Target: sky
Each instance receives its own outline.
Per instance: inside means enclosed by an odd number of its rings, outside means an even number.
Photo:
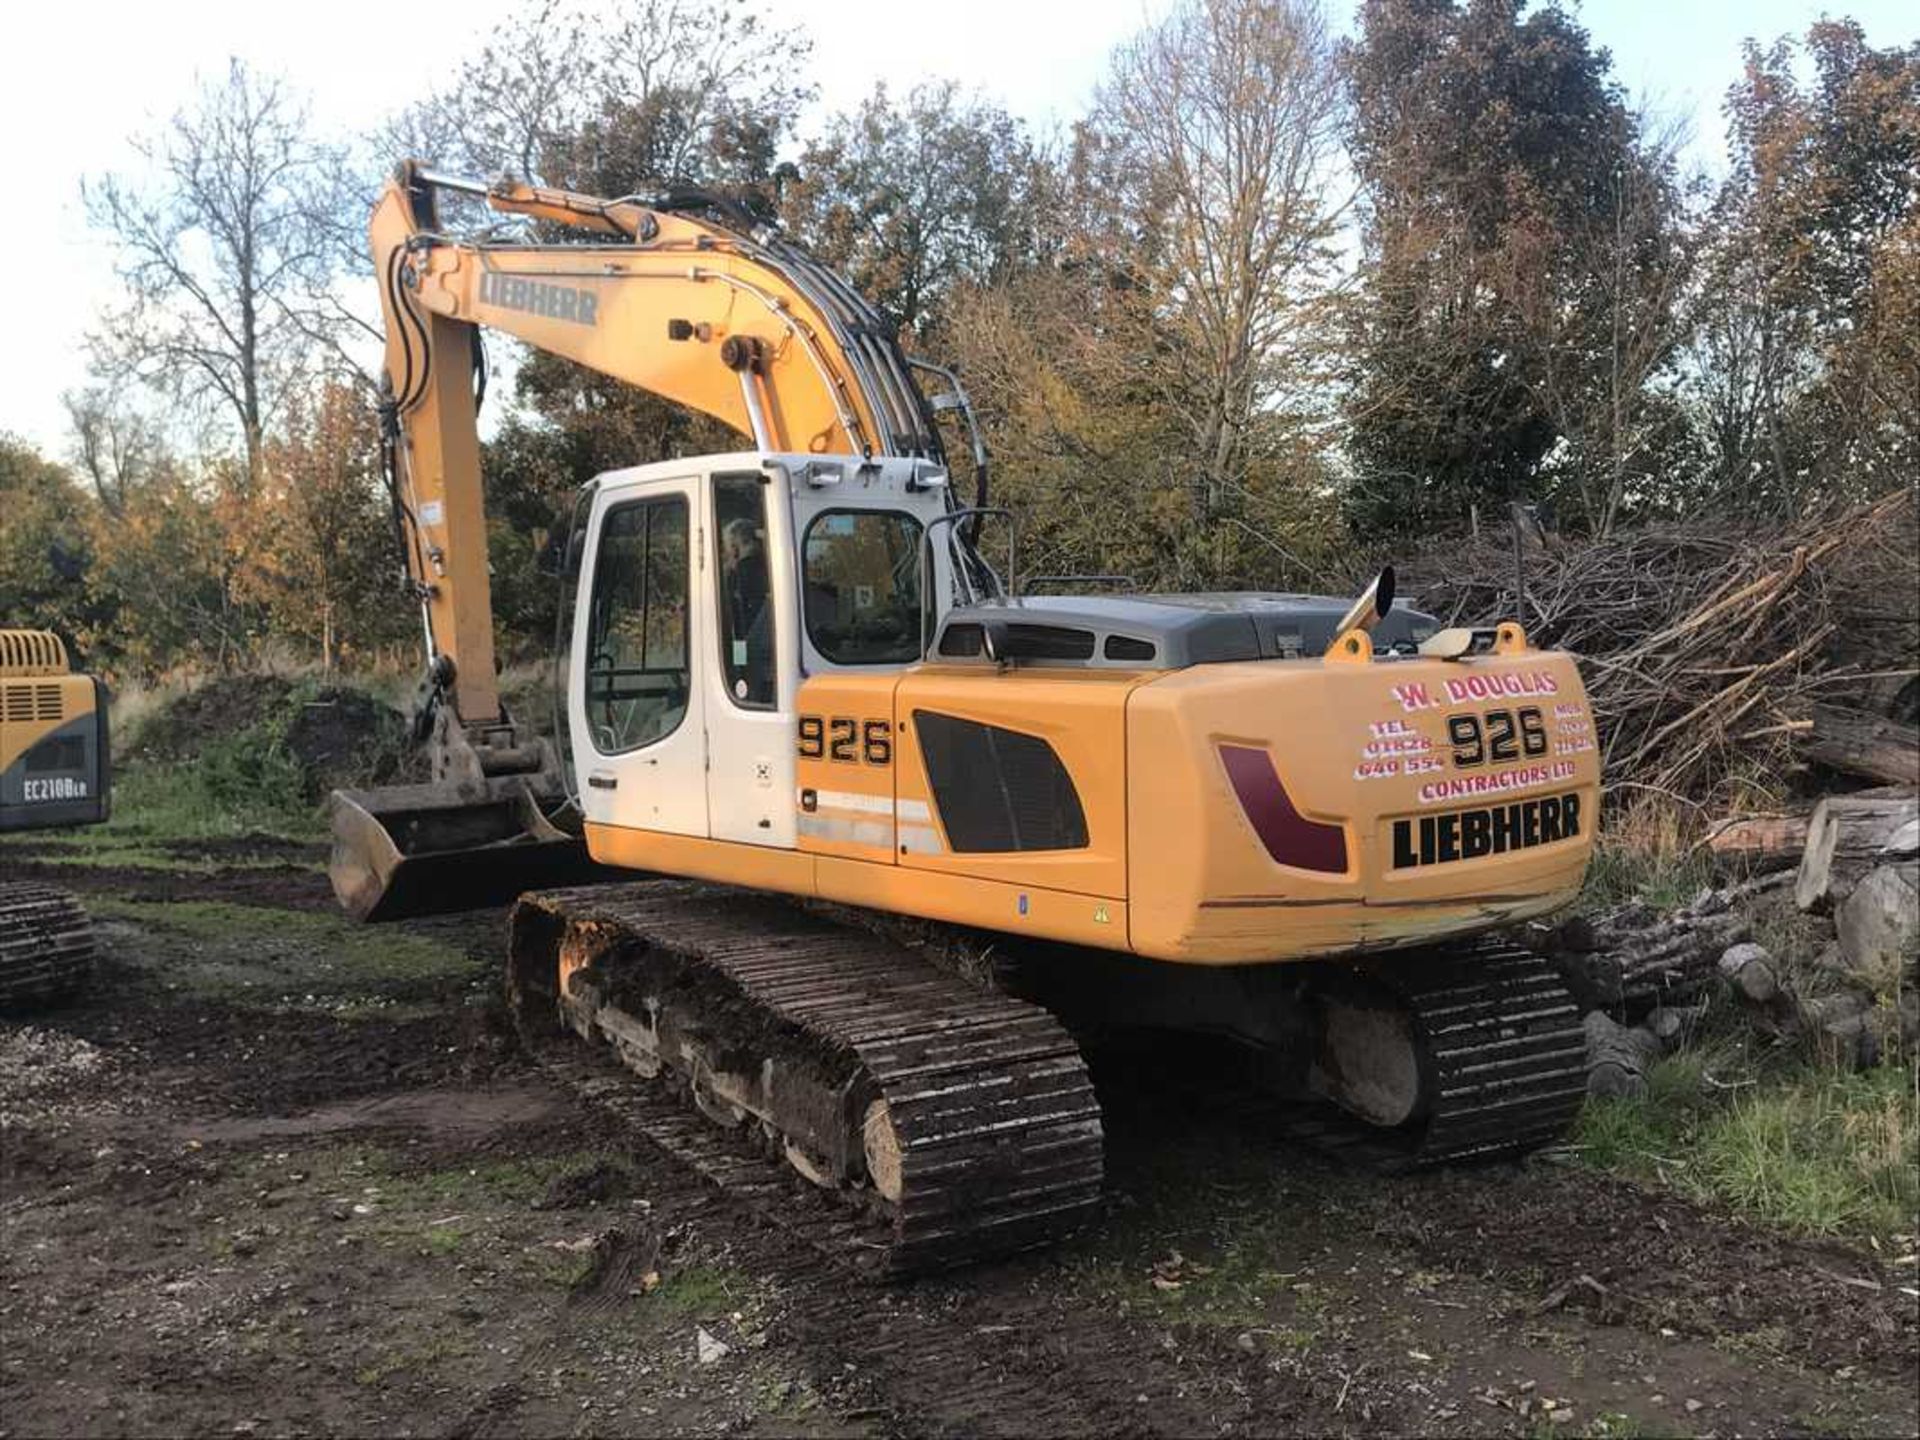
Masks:
[[[70,445],[60,394],[85,383],[85,331],[116,294],[111,246],[85,226],[79,195],[81,178],[130,167],[129,137],[153,131],[191,94],[197,77],[216,75],[235,54],[257,69],[279,72],[310,96],[316,125],[331,131],[362,130],[415,98],[418,87],[453,68],[518,0],[466,0],[458,6],[398,8],[389,0],[328,0],[322,5],[261,5],[258,0],[99,0],[83,7],[18,6],[8,23],[6,78],[0,82],[0,132],[15,138],[6,163],[8,187],[20,208],[0,226],[0,271],[11,279],[0,335],[0,426],[62,459]],[[851,108],[882,78],[898,90],[930,77],[953,78],[1042,128],[1081,114],[1115,45],[1166,8],[1168,0],[972,0],[956,6],[911,10],[899,0],[766,0],[774,19],[803,27],[816,42],[808,67],[826,110]],[[1612,51],[1617,77],[1633,96],[1692,119],[1693,159],[1710,170],[1725,162],[1718,102],[1738,73],[1740,40],[1802,31],[1827,8],[1860,19],[1873,45],[1907,43],[1920,31],[1908,0],[1860,0],[1835,6],[1792,0],[1591,0],[1575,7],[1596,41]],[[1328,0],[1338,24],[1351,24],[1352,0]]]

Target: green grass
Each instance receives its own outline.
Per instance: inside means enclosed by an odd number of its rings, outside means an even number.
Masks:
[[[285,792],[283,777],[252,793],[228,779],[214,779],[189,762],[133,762],[117,770],[113,778],[112,816],[106,823],[49,834],[27,833],[0,839],[0,855],[11,845],[44,863],[90,867],[129,867],[198,873],[289,863],[285,857],[198,856],[168,848],[169,842],[224,840],[255,834],[311,843],[323,842],[327,834],[321,809]]]
[[[691,1265],[686,1267],[669,1269],[650,1297],[650,1302],[692,1316],[706,1317],[729,1314],[741,1307],[742,1298],[753,1293],[753,1281],[741,1271],[706,1265]]]
[[[1912,1069],[1888,1065],[1855,1075],[1816,1065],[1743,1075],[1730,1051],[1705,1048],[1664,1060],[1649,1073],[1649,1093],[1642,1099],[1593,1101],[1585,1107],[1574,1138],[1582,1160],[1600,1168],[1658,1182],[1788,1230],[1879,1245],[1920,1232],[1920,1081]],[[1704,1078],[1710,1074],[1733,1089],[1717,1090]]]
[[[1614,839],[1603,829],[1586,874],[1578,908],[1585,911],[1601,911],[1638,899],[1660,908],[1671,908],[1687,902],[1712,881],[1712,871],[1704,852],[1690,853],[1676,849],[1645,847],[1633,836]]]

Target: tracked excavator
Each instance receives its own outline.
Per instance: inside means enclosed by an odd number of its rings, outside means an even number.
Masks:
[[[384,189],[370,230],[387,326],[384,432],[399,531],[426,638],[432,784],[334,795],[332,883],[348,911],[370,920],[512,899],[507,986],[521,1032],[538,1053],[639,1072],[755,1166],[785,1166],[861,1263],[899,1274],[1043,1244],[1087,1217],[1102,1186],[1102,1117],[1075,1035],[1108,1024],[1208,1034],[1257,1056],[1262,1085],[1316,1103],[1397,1165],[1522,1152],[1559,1136],[1580,1101],[1584,1070],[1577,1010],[1550,969],[1496,932],[1563,905],[1579,888],[1598,821],[1599,765],[1587,701],[1572,657],[1533,648],[1518,623],[1455,629],[1393,604],[1391,571],[1353,600],[1285,594],[1026,595],[982,527],[1010,524],[988,501],[986,455],[956,377],[906,354],[877,312],[790,240],[719,197],[691,190],[605,200],[513,181],[478,183],[406,163]],[[491,328],[720,419],[749,440],[744,449],[602,473],[581,489],[563,567],[571,635],[555,743],[503,708],[495,678],[474,383],[480,331]],[[527,239],[443,227],[448,192],[547,227]],[[971,497],[958,496],[947,436],[959,436]],[[588,868],[624,883],[553,888]]]
[[[51,631],[0,629],[0,834],[94,824],[108,820],[110,767],[105,686],[98,678],[73,672],[63,641]],[[95,946],[89,917],[71,894],[40,883],[8,880],[0,869],[0,1014],[15,1014],[70,998],[85,985],[94,964]]]

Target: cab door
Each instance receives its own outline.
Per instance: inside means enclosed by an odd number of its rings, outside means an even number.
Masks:
[[[593,561],[580,594],[570,700],[570,726],[584,818],[597,824],[699,836],[707,835],[703,691],[694,674],[711,634],[706,609],[697,603],[702,508],[699,482],[688,478],[612,488],[599,497],[589,549]]]
[[[697,663],[707,738],[707,811],[712,839],[791,849],[795,843],[795,695],[799,682],[792,566],[778,558],[792,556],[791,509],[785,491],[765,469],[714,474],[706,485],[711,508],[708,538],[712,600],[700,607],[714,619],[713,640]]]

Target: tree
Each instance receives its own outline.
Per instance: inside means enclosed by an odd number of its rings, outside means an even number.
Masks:
[[[94,386],[84,390],[68,392],[62,396],[73,436],[73,458],[93,485],[96,498],[110,517],[124,515],[130,490],[166,459],[164,440],[152,419],[128,406],[106,386]]]
[[[595,193],[625,194],[653,184],[723,180],[731,169],[745,169],[750,180],[768,168],[779,128],[813,93],[799,76],[810,47],[798,30],[772,27],[761,12],[740,0],[715,5],[663,0],[618,6],[599,0],[543,0],[505,20],[447,88],[404,111],[382,134],[383,165],[407,154],[482,177],[506,173],[553,184],[584,186],[586,176],[616,174],[618,181]]]
[[[957,284],[992,285],[1030,254],[1035,223],[1031,208],[1039,158],[1021,123],[997,106],[963,98],[951,81],[917,85],[897,103],[882,83],[855,113],[835,116],[800,156],[797,178],[781,188],[782,219],[820,259],[844,275],[857,290],[908,335],[924,334],[942,318],[945,304]]]
[[[328,150],[313,140],[305,107],[283,83],[232,60],[222,80],[211,82],[154,137],[131,142],[148,175],[138,180],[110,174],[82,187],[90,223],[111,237],[130,300],[93,334],[96,361],[111,375],[134,375],[187,403],[225,417],[244,448],[246,477],[255,480],[275,402],[292,375],[308,367],[315,344],[332,344],[339,317],[325,299],[332,268],[314,206],[331,173]]]
[[[1785,38],[1764,49],[1749,41],[1744,73],[1727,98],[1734,164],[1717,197],[1699,309],[1696,398],[1712,454],[1711,493],[1783,515],[1824,498],[1870,494],[1911,478],[1920,455],[1913,403],[1917,371],[1912,327],[1915,234],[1920,208],[1920,45],[1874,51],[1853,21],[1821,21],[1805,37],[1817,79],[1806,88],[1795,73],[1800,48]]]
[[[1678,175],[1679,129],[1649,139],[1638,133],[1638,119],[1622,108],[1613,164],[1599,209],[1573,213],[1559,234],[1530,230],[1557,253],[1539,254],[1522,245],[1507,276],[1527,346],[1526,360],[1537,398],[1558,439],[1539,469],[1547,503],[1582,521],[1589,534],[1605,536],[1625,513],[1659,506],[1672,497],[1678,457],[1691,454],[1689,426],[1675,393],[1677,359],[1688,333],[1687,291],[1694,273],[1697,242]]]
[[[1550,476],[1543,463],[1564,438],[1588,451],[1575,458],[1576,489],[1597,523],[1605,523],[1616,481],[1641,447],[1634,415],[1674,340],[1659,315],[1675,300],[1669,176],[1610,76],[1610,59],[1565,12],[1549,6],[1523,17],[1524,0],[1366,0],[1346,62],[1354,97],[1351,151],[1362,186],[1362,269],[1348,313],[1351,519],[1363,531],[1392,533],[1464,524],[1473,505],[1537,498]],[[1658,343],[1623,351],[1650,324]]]
[[[0,432],[0,524],[0,627],[51,628],[76,645],[89,642],[99,613],[85,583],[93,558],[87,527],[86,496],[63,468],[48,461],[26,443]]]
[[[1180,458],[1194,476],[1197,517],[1215,520],[1216,553],[1187,578],[1216,582],[1243,574],[1249,541],[1266,571],[1292,558],[1269,524],[1250,523],[1255,511],[1298,512],[1325,478],[1314,439],[1319,293],[1331,264],[1339,210],[1331,202],[1343,107],[1342,87],[1324,17],[1314,0],[1189,0],[1119,50],[1096,107],[1095,121],[1124,158],[1125,196],[1147,234],[1139,286],[1155,296],[1169,340],[1150,373],[1164,378],[1163,401],[1180,419],[1186,437]]]
[[[312,644],[323,668],[332,671],[344,655],[365,654],[410,632],[414,612],[393,581],[396,561],[386,503],[380,486],[378,440],[374,414],[354,388],[329,382],[315,394],[290,396],[281,428],[268,442],[257,500],[240,515],[240,596],[264,607],[275,633]]]
[[[778,141],[812,91],[795,77],[808,47],[796,32],[771,26],[759,12],[743,4],[702,5],[654,0],[630,8],[557,0],[507,20],[448,90],[407,112],[388,134],[387,155],[414,154],[483,176],[511,171],[588,193],[615,196],[655,190],[662,183],[711,186],[770,211]],[[602,470],[733,447],[732,432],[710,419],[543,352],[527,352],[515,369],[515,395],[522,407],[485,446],[483,460],[498,621],[509,645],[544,646],[551,635],[554,588],[537,563],[567,516],[574,489]],[[450,203],[442,223],[480,222],[480,213]],[[578,240],[579,233],[550,227],[534,231],[546,242]]]
[[[128,494],[124,512],[95,526],[90,586],[112,618],[112,652],[134,671],[155,676],[187,665],[231,669],[250,657],[265,622],[257,607],[243,601],[238,583],[240,547],[231,521],[235,511],[251,505],[243,469],[231,459],[212,462],[197,480],[172,467],[162,467]]]

